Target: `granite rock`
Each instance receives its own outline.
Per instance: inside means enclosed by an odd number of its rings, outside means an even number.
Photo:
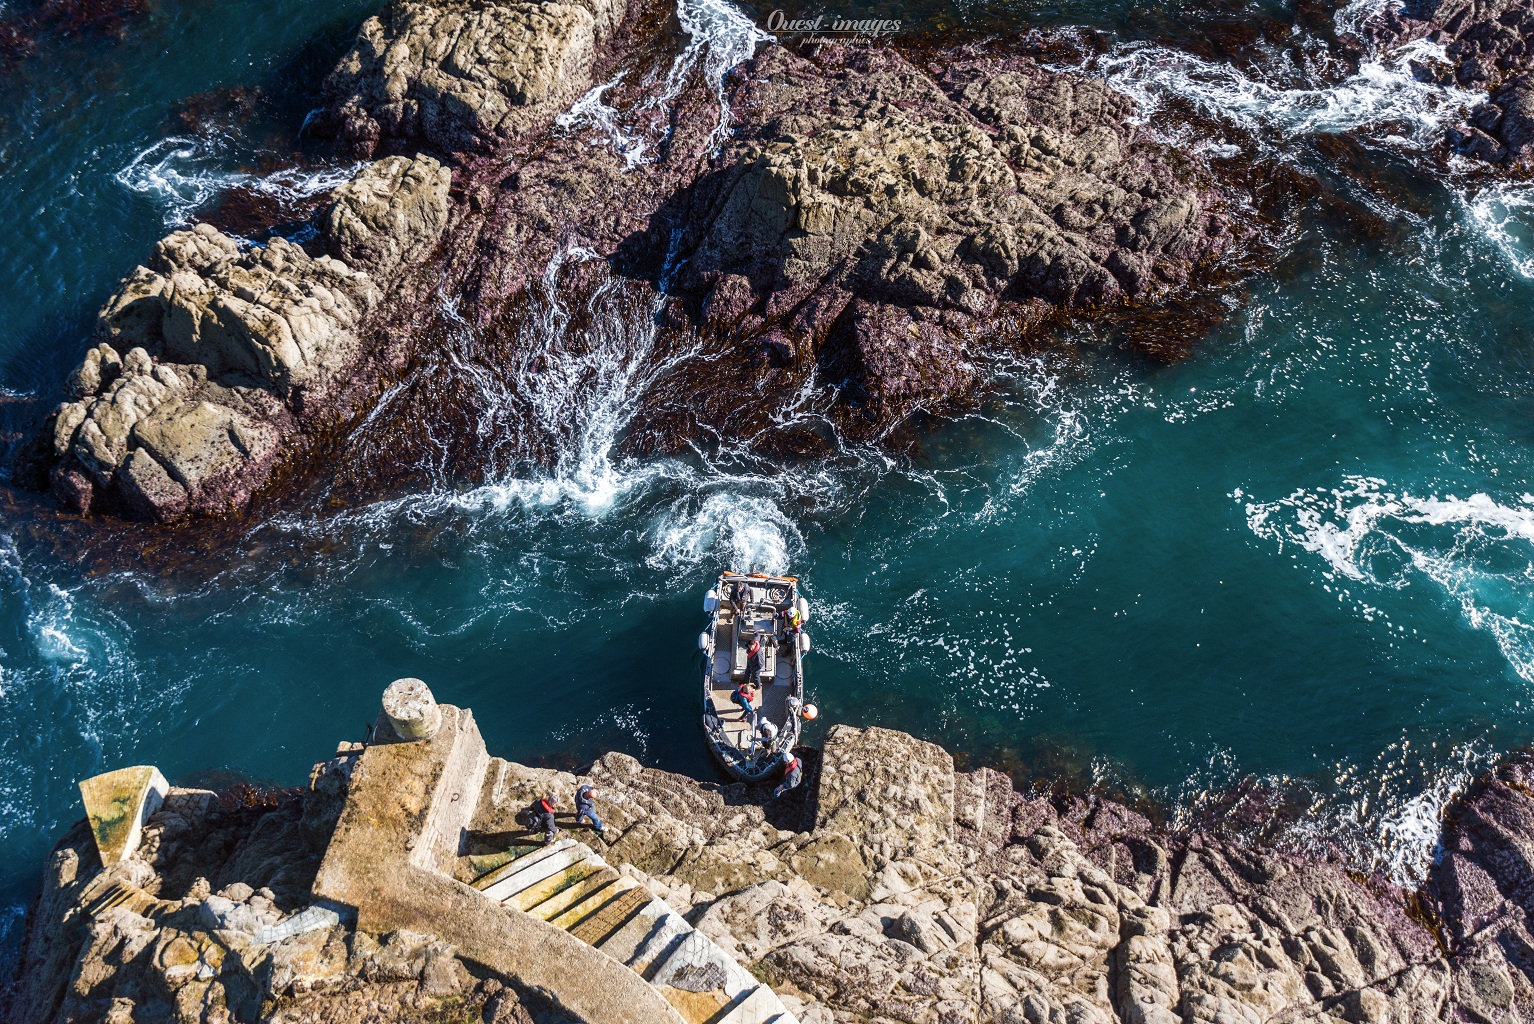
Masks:
[[[625,0],[589,0],[585,2],[485,2],[481,0],[439,0],[430,3],[396,0],[363,25],[356,42],[326,83],[332,106],[328,119],[346,146],[365,159],[381,148],[428,146],[443,154],[493,148],[555,116],[590,85],[596,51],[627,13]]]
[[[1534,1011],[1527,919],[1534,891],[1534,756],[1515,755],[1456,800],[1445,815],[1442,855],[1419,892],[1410,893],[1330,860],[1195,831],[1172,831],[1102,797],[1028,796],[988,769],[960,773],[942,749],[892,730],[836,727],[801,788],[775,801],[762,789],[690,780],[611,753],[580,774],[492,760],[457,869],[472,879],[475,859],[521,840],[515,813],[535,796],[593,782],[608,831],[601,836],[561,823],[773,986],[801,1021],[1019,1024],[1309,1022],[1525,1021]],[[210,1006],[226,1006],[233,1019],[352,1020],[360,1012],[404,1021],[452,1010],[495,1020],[542,1020],[536,1000],[460,963],[452,948],[428,934],[370,934],[331,924],[261,945],[272,923],[296,920],[345,793],[355,746],[334,760],[317,767],[309,792],[252,801],[175,790],[147,827],[140,852],[108,870],[93,861],[89,832],[78,826],[58,845],[31,922],[8,1020],[36,1024],[136,1013],[147,1019],[201,1021]],[[808,855],[820,845],[856,861],[852,880]],[[110,885],[129,895],[111,910],[90,910]]]
[[[390,157],[367,167],[336,193],[321,240],[334,254],[316,253],[278,236],[254,248],[203,224],[173,233],[158,243],[150,260],[126,278],[98,316],[100,340],[70,378],[69,396],[42,430],[54,493],[68,506],[87,512],[103,494],[120,509],[145,519],[165,520],[242,508],[271,472],[284,446],[301,428],[303,418],[321,415],[365,356],[359,328],[399,276],[429,253],[446,226],[450,172],[431,157]]]

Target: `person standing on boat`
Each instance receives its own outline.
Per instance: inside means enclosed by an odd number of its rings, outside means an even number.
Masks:
[[[745,669],[745,684],[755,686],[760,678],[762,666],[761,644],[759,638],[753,638],[748,648]]]
[[[800,761],[791,751],[785,750],[782,754],[784,765],[784,775],[783,780],[773,793],[772,798],[777,799],[790,790],[797,787],[802,779],[802,766]]]
[[[576,812],[575,821],[576,825],[580,825],[584,819],[588,819],[594,831],[605,838],[605,828],[595,809],[594,800],[597,794],[597,790],[588,784],[583,784],[577,790],[575,796],[575,804]]]

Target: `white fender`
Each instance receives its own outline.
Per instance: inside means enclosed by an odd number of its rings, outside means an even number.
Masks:
[[[801,596],[796,599],[796,607],[799,612],[802,624],[807,624],[810,619],[810,611],[808,601]]]
[[[712,646],[712,641],[709,633],[705,631],[699,634],[698,646],[701,651],[708,652]]]
[[[703,604],[704,613],[711,614],[715,613],[719,606],[719,598],[717,592],[711,588],[706,595]]]
[[[800,632],[798,642],[800,653],[805,654],[810,651],[811,643],[809,633]]]

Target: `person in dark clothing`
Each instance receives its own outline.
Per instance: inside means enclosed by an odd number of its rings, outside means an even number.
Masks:
[[[594,831],[605,838],[605,828],[595,809],[594,799],[598,793],[591,785],[582,785],[576,790],[575,801],[576,814],[575,819],[576,825],[580,825],[584,819],[588,819]]]
[[[531,829],[536,832],[540,831],[545,834],[545,844],[553,843],[557,836],[558,830],[555,818],[555,811],[558,803],[553,795],[541,797],[530,809]]]
[[[753,638],[747,650],[747,656],[745,666],[745,684],[755,686],[760,678],[762,666],[761,648],[760,639]]]
[[[773,794],[773,799],[778,798],[788,791],[798,786],[802,779],[802,766],[798,758],[790,751],[785,750],[782,756],[784,760],[784,776],[782,782],[775,790]]]

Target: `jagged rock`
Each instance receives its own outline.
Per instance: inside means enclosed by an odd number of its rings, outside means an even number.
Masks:
[[[1456,82],[1465,87],[1495,87],[1509,74],[1529,67],[1534,51],[1529,44],[1534,35],[1534,4],[1529,0],[1410,0],[1405,4],[1385,6],[1363,25],[1364,34],[1375,42],[1393,45],[1424,37],[1444,45]]]
[[[590,85],[595,52],[626,14],[625,0],[588,0],[584,3],[441,0],[433,3],[394,1],[379,15],[365,22],[354,45],[327,82],[339,135],[357,155],[370,158],[381,145],[427,145],[446,153],[492,148],[554,116]]]
[[[1527,168],[1534,164],[1534,75],[1521,74],[1511,79],[1471,113],[1471,123],[1454,125],[1445,130],[1448,143],[1460,153],[1491,163],[1503,164],[1512,168]]]
[[[327,83],[325,113],[317,120],[360,155],[402,153],[369,166],[315,220],[321,235],[302,246],[277,240],[254,250],[206,226],[170,235],[102,313],[103,340],[72,377],[69,396],[25,456],[21,474],[77,510],[117,509],[160,520],[242,507],[307,428],[363,411],[385,369],[403,369],[440,285],[475,327],[526,316],[523,291],[564,251],[582,254],[562,265],[560,287],[589,288],[604,273],[647,281],[672,298],[657,326],[669,336],[701,328],[711,352],[674,368],[676,392],[695,391],[696,402],[640,411],[624,443],[648,450],[684,445],[697,431],[767,438],[802,430],[774,412],[808,394],[847,439],[882,439],[909,416],[960,408],[981,385],[984,358],[1023,340],[1048,310],[1157,299],[1230,244],[1221,192],[1205,159],[1155,142],[1132,121],[1133,103],[1098,79],[1047,69],[1008,45],[956,47],[935,59],[905,57],[895,47],[829,46],[810,59],[769,43],[727,77],[695,48],[679,58],[677,24],[670,8],[624,1],[395,0],[367,22]],[[634,123],[553,122],[600,72],[613,82],[603,96]],[[530,431],[515,458],[546,458],[550,442]],[[527,345],[516,330],[496,332],[495,346]],[[820,435],[793,439],[808,451],[826,442]],[[611,129],[638,147],[616,153]],[[760,392],[762,402],[736,401],[740,387]],[[345,480],[384,477],[346,466]],[[458,162],[446,169],[418,150]]]
[[[357,329],[394,280],[433,248],[446,226],[450,172],[431,157],[391,157],[366,168],[337,192],[323,240],[340,256],[317,255],[278,236],[261,247],[247,247],[206,224],[173,233],[158,244],[151,259],[127,278],[99,315],[102,342],[90,350],[70,381],[73,399],[60,405],[44,429],[55,492],[65,504],[86,511],[102,493],[141,518],[158,520],[241,507],[271,472],[285,439],[296,430],[301,416],[318,414],[364,355]]]
[[[1260,1024],[1265,1021],[1366,1024],[1526,1020],[1534,1009],[1526,918],[1534,895],[1534,757],[1518,754],[1460,798],[1446,817],[1442,857],[1417,897],[1329,862],[1191,832],[1173,833],[1106,799],[1024,798],[989,771],[957,774],[946,751],[895,731],[838,727],[831,732],[814,785],[821,814],[805,833],[776,828],[744,786],[697,782],[609,754],[582,775],[492,761],[470,830],[466,863],[520,840],[513,810],[538,793],[566,794],[582,781],[594,782],[610,833],[602,857],[644,883],[776,989],[802,1022],[898,1021],[914,1024]],[[310,793],[271,805],[227,810],[209,795],[175,790],[147,826],[139,853],[104,873],[91,859],[89,833],[77,827],[56,850],[26,941],[22,979],[6,1019],[33,1024],[153,1011],[184,1022],[222,1005],[237,1019],[419,1019],[451,1009],[465,1019],[525,1022],[537,1016],[502,979],[475,982],[451,947],[430,935],[399,931],[375,936],[336,924],[258,947],[251,939],[304,904],[327,833],[309,819],[337,814],[355,749],[349,744],[335,760],[316,768]],[[797,858],[828,843],[856,861],[855,886]],[[91,916],[87,909],[107,883],[132,888],[131,901]],[[638,868],[624,851],[650,858],[651,868]],[[776,879],[751,878],[757,870],[784,872]]]
[[[326,235],[336,255],[351,266],[387,268],[418,263],[435,245],[446,228],[451,171],[432,158],[419,156],[413,160],[399,156],[378,161],[337,192],[336,200],[326,218]]]
[[[1522,170],[1534,164],[1534,78],[1529,74],[1534,68],[1534,0],[1413,0],[1402,5],[1387,5],[1365,22],[1364,32],[1376,45],[1395,46],[1423,37],[1444,45],[1449,64],[1446,75],[1424,67],[1416,73],[1432,80],[1448,79],[1463,87],[1486,89],[1491,95],[1470,113],[1469,122],[1446,125],[1445,141],[1454,151],[1481,161]]]
[[[1130,124],[1134,104],[1101,81],[1046,72],[1028,60],[957,53],[940,75],[928,75],[893,51],[845,51],[815,62],[769,46],[752,63],[733,101],[739,123],[716,172],[700,180],[676,215],[690,231],[682,282],[714,329],[747,337],[764,330],[760,344],[777,366],[791,365],[797,353],[809,350],[852,382],[865,414],[882,425],[932,402],[966,395],[977,382],[969,340],[1003,303],[1080,307],[1156,294],[1184,281],[1191,264],[1225,248],[1226,222],[1213,212],[1216,195]]]

